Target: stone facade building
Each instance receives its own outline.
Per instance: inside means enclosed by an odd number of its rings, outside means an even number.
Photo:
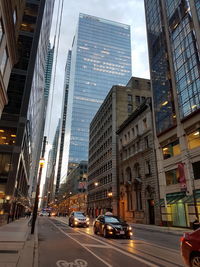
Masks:
[[[114,214],[119,214],[118,200],[119,196],[118,187],[117,162],[117,139],[116,132],[125,119],[138,107],[142,101],[151,96],[149,80],[132,77],[126,86],[113,86],[92,121],[90,125],[89,154],[88,177],[88,213],[92,216],[97,216],[97,215],[105,212],[107,208],[112,208]]]
[[[160,208],[154,204],[159,202],[158,183],[156,165],[156,158],[154,149],[153,130],[151,103],[150,98],[149,98],[129,116],[127,120],[124,121],[117,132],[118,138],[118,163],[119,191],[119,199],[120,217],[128,221],[136,223],[155,224],[160,224]]]

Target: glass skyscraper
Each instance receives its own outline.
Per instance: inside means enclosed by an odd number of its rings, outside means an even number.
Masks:
[[[80,14],[77,30],[73,42],[72,47],[71,70],[70,74],[69,93],[67,111],[67,115],[64,150],[62,166],[61,176],[67,174],[67,170],[74,166],[82,160],[88,160],[89,125],[93,117],[102,103],[105,97],[113,85],[126,85],[131,76],[131,53],[130,26],[120,23],[84,14]]]
[[[161,200],[160,204],[161,208],[163,224],[176,226],[189,227],[192,222],[194,214],[197,216],[200,215],[200,142],[200,56],[199,52],[200,44],[200,0],[145,0],[146,18],[149,50],[149,54],[151,75],[153,96],[155,124],[155,139],[158,168],[158,177]]]

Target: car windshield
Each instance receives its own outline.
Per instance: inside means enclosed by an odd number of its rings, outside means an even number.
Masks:
[[[83,213],[75,213],[74,216],[77,217],[85,217]]]
[[[109,216],[105,216],[105,222],[108,223],[121,223],[120,219],[119,219],[116,217]]]

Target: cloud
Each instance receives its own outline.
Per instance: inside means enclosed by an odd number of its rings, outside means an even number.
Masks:
[[[71,46],[78,22],[79,13],[83,13],[108,19],[131,25],[132,57],[132,64],[133,76],[145,78],[149,78],[148,54],[146,36],[146,31],[144,9],[144,3],[140,0],[126,0],[128,1],[114,0],[110,1],[106,0],[64,0],[64,6],[59,49],[55,84],[53,101],[49,101],[53,104],[52,110],[51,131],[49,139],[51,142],[55,133],[56,126],[61,113],[62,99],[63,92],[64,72],[67,57],[67,53]],[[58,5],[60,0],[55,0],[55,9],[53,21],[52,20],[51,42],[53,42],[56,23],[56,16]]]

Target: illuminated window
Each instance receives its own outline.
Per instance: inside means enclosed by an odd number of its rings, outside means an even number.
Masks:
[[[3,128],[5,129],[0,129],[0,145],[14,145],[16,141],[15,142],[16,138],[16,129],[12,128],[14,129],[10,128],[12,129],[7,129]]]
[[[187,134],[188,145],[189,149],[192,149],[200,146],[200,129],[197,130],[193,132],[188,135]]]
[[[179,140],[177,140],[163,147],[162,148],[163,155],[164,159],[168,159],[169,158],[180,154],[180,147]]]
[[[166,185],[170,185],[177,184],[179,183],[178,178],[179,180],[179,174],[178,169],[175,169],[165,172],[166,180]]]

